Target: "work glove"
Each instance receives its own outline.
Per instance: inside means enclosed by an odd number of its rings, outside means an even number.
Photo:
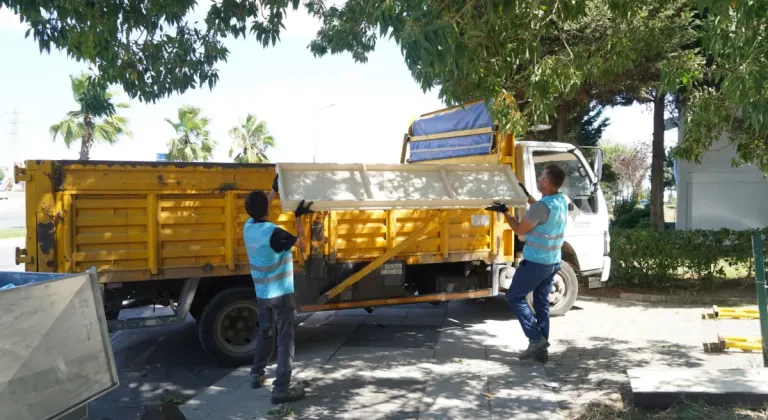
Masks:
[[[272,186],[272,190],[276,193],[279,193],[278,179],[279,175],[276,174],[276,176],[274,178]]]
[[[299,204],[297,208],[294,213],[297,218],[302,216],[305,215],[315,213],[313,212],[315,211],[310,208],[313,204],[313,202],[309,202],[308,204],[305,204],[305,200],[302,200]]]
[[[523,191],[525,193],[526,197],[530,197],[530,193],[527,190],[525,186],[521,183],[518,184]]]
[[[492,211],[500,213],[506,213],[510,210],[509,209],[506,204],[501,203],[497,202],[493,202],[495,203],[491,206],[488,207],[484,210],[491,211]]]

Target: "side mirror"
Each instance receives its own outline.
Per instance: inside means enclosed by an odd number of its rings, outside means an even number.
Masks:
[[[595,157],[593,171],[596,177],[598,183],[601,181],[603,173],[603,151],[599,148],[595,148]]]

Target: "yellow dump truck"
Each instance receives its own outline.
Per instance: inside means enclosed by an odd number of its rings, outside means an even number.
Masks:
[[[247,216],[242,202],[251,190],[269,190],[276,173],[275,165],[211,163],[87,161],[26,161],[26,168],[16,168],[16,182],[26,182],[26,247],[16,251],[16,264],[24,264],[27,272],[81,272],[95,266],[103,287],[103,299],[111,330],[182,324],[189,313],[198,322],[200,339],[205,350],[223,364],[236,365],[250,362],[255,343],[251,340],[259,320],[242,232]],[[295,257],[295,297],[304,312],[491,297],[509,285],[524,238],[516,238],[502,218],[479,208],[391,208],[381,209],[355,209],[320,211],[308,217],[305,224],[310,241]],[[402,163],[390,169],[429,164],[475,163],[505,165],[512,179],[525,183],[534,192],[536,172],[552,160],[567,166],[570,183],[563,189],[572,199],[572,220],[563,254],[564,263],[551,297],[552,314],[563,314],[575,303],[580,275],[595,285],[607,279],[609,268],[606,204],[598,186],[600,162],[593,172],[580,152],[571,145],[518,141],[497,131],[483,102],[424,115],[413,122],[403,144]],[[169,306],[174,314],[149,318],[117,319],[121,310],[150,304]],[[295,219],[276,202],[272,212],[273,221],[287,230],[295,231]]]

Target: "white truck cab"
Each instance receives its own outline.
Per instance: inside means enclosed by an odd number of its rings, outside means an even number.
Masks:
[[[528,141],[516,142],[518,162],[522,164],[521,181],[533,197],[537,199],[542,198],[536,187],[536,179],[547,165],[554,163],[566,170],[567,177],[560,191],[568,197],[569,203],[568,220],[563,248],[563,263],[560,271],[556,277],[552,293],[550,297],[551,311],[553,315],[562,315],[572,306],[577,296],[578,289],[578,276],[588,279],[590,288],[601,287],[608,279],[611,269],[609,226],[609,215],[605,199],[599,185],[599,180],[602,170],[602,152],[596,148],[594,165],[589,164],[580,150],[571,144],[563,143]],[[514,266],[500,272],[500,287],[504,289],[508,288],[514,274]],[[524,217],[521,211],[517,218]],[[523,242],[525,238],[517,238]]]
[[[563,315],[572,307],[578,295],[579,278],[587,280],[590,288],[601,287],[608,279],[611,267],[609,252],[609,217],[607,205],[599,184],[602,173],[602,151],[597,148],[583,148],[594,160],[593,164],[588,163],[583,152],[572,144],[540,141],[518,141],[513,134],[500,131],[487,105],[482,101],[472,101],[465,104],[428,113],[413,120],[403,141],[400,163],[477,164],[502,164],[511,166],[517,178],[536,199],[541,197],[536,187],[536,178],[548,164],[557,164],[565,169],[567,177],[561,190],[569,199],[569,216],[562,253],[561,269],[557,275],[550,299],[550,314]],[[504,241],[513,241],[514,256],[507,255],[493,263],[493,274],[501,291],[509,288],[526,239],[505,231]],[[527,207],[516,209],[518,219],[523,217]],[[531,128],[532,133],[544,127]]]

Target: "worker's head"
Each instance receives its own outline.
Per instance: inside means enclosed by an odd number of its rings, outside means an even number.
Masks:
[[[263,220],[268,218],[269,214],[270,201],[266,193],[259,190],[254,190],[246,197],[245,204],[245,209],[249,216],[255,220]]]
[[[549,164],[544,169],[539,176],[537,180],[537,189],[544,195],[552,194],[556,193],[565,181],[566,175],[565,171],[560,167],[554,164]]]

